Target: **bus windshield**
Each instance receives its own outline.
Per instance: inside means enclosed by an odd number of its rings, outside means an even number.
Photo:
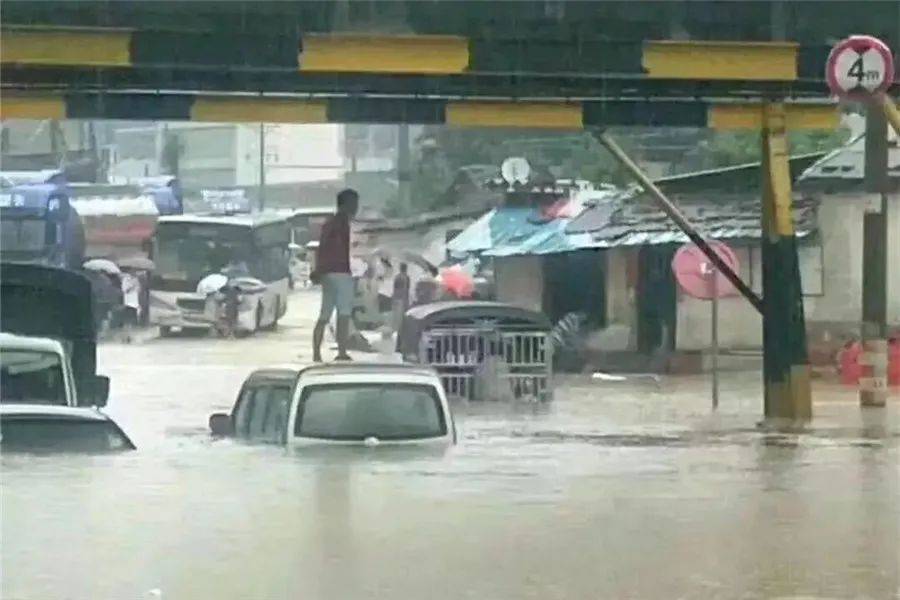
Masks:
[[[158,238],[158,245],[156,257],[156,274],[163,278],[187,282],[195,285],[204,277],[212,273],[220,272],[232,263],[241,263],[248,264],[252,255],[252,249],[249,238],[245,241],[212,237],[196,237],[170,238],[160,234]]]
[[[195,287],[205,276],[227,270],[239,272],[266,282],[287,277],[287,240],[288,232],[286,224],[267,225],[258,227],[232,225],[171,223],[158,225],[155,258],[157,279],[179,282],[187,287]]]

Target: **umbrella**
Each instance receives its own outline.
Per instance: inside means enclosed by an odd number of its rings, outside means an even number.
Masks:
[[[197,287],[197,294],[207,295],[221,290],[228,282],[228,277],[219,273],[213,273],[200,280]]]
[[[118,275],[122,272],[115,263],[107,259],[92,259],[87,261],[82,265],[85,270],[100,272],[110,275]]]
[[[121,268],[129,269],[150,271],[154,270],[155,266],[154,262],[148,258],[137,256],[139,257],[131,257],[120,260],[118,264]]]
[[[443,287],[459,298],[466,298],[471,297],[474,291],[474,282],[472,276],[465,272],[458,266],[452,266],[441,271],[440,277]]]
[[[259,293],[266,290],[266,285],[261,280],[247,276],[239,277],[230,280],[232,285],[236,287],[241,293]]]

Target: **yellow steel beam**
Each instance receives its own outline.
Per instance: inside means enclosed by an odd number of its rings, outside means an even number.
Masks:
[[[43,30],[39,31],[19,30],[5,30],[0,38],[0,61],[4,63],[72,66],[83,65],[106,66],[129,66],[131,62],[130,52],[131,32],[120,30]]]
[[[191,120],[211,122],[260,122],[283,123],[328,123],[327,110],[325,101],[313,101],[273,98],[201,98],[195,100],[191,109]]]
[[[419,36],[413,35],[388,36],[347,34],[316,34],[302,36],[302,51],[299,58],[301,71],[322,72],[412,73],[421,74],[452,74],[464,72],[469,65],[469,47],[467,38],[454,36],[434,35]]]
[[[766,104],[763,108],[763,160],[765,183],[764,221],[765,231],[771,239],[777,236],[794,236],[792,206],[791,183],[786,133],[788,121],[786,108],[781,104]]]
[[[64,98],[59,96],[39,95],[26,95],[4,94],[0,100],[0,119],[62,119],[66,118],[66,107]]]
[[[900,137],[900,110],[896,104],[895,106],[894,100],[885,94],[879,99],[888,121],[898,137]]]
[[[643,48],[643,66],[648,77],[668,79],[721,80],[772,80],[791,81],[797,79],[797,60],[798,44],[781,42],[720,42],[663,40],[646,42]]]
[[[763,129],[763,104],[721,104],[712,106],[708,113],[708,127],[720,130],[751,129]],[[805,105],[793,104],[785,106],[785,114],[786,126],[789,130],[800,129],[836,129],[840,123],[840,114],[837,106],[829,105]]]
[[[449,102],[446,108],[446,126],[469,127],[541,128],[546,129],[581,129],[583,125],[583,111],[580,103],[551,103],[529,102],[525,103],[495,102]]]

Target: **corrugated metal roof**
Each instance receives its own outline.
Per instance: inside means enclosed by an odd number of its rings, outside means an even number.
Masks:
[[[635,246],[688,242],[688,237],[644,194],[630,195],[625,194],[612,201],[589,208],[567,226],[567,231],[571,234],[581,235],[590,234],[595,247]],[[679,196],[671,196],[690,222],[705,236],[716,239],[757,239],[761,237],[761,201],[755,194],[717,194],[715,199],[705,199],[694,194]],[[817,231],[817,200],[809,198],[794,198],[794,218],[797,237],[805,237]]]
[[[477,220],[449,243],[447,247],[450,252],[456,254],[480,253],[490,256],[539,255],[565,252],[587,248],[596,247],[589,234],[566,234],[566,227],[572,219],[568,217],[548,218],[538,209],[531,207],[500,207],[490,211]],[[558,214],[580,214],[584,206],[583,200],[576,198],[569,201],[571,205],[570,210]]]
[[[804,171],[798,180],[798,187],[813,187],[817,185],[832,183],[860,184],[864,181],[865,167],[865,134],[861,134],[851,140],[843,146],[831,152]],[[900,147],[897,136],[890,130],[888,136],[888,174],[891,179],[900,181]]]

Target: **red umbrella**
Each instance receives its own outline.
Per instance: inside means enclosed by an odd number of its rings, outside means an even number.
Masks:
[[[458,266],[453,266],[442,270],[440,275],[442,284],[445,288],[459,298],[468,298],[472,296],[475,288],[474,282],[472,277]]]

